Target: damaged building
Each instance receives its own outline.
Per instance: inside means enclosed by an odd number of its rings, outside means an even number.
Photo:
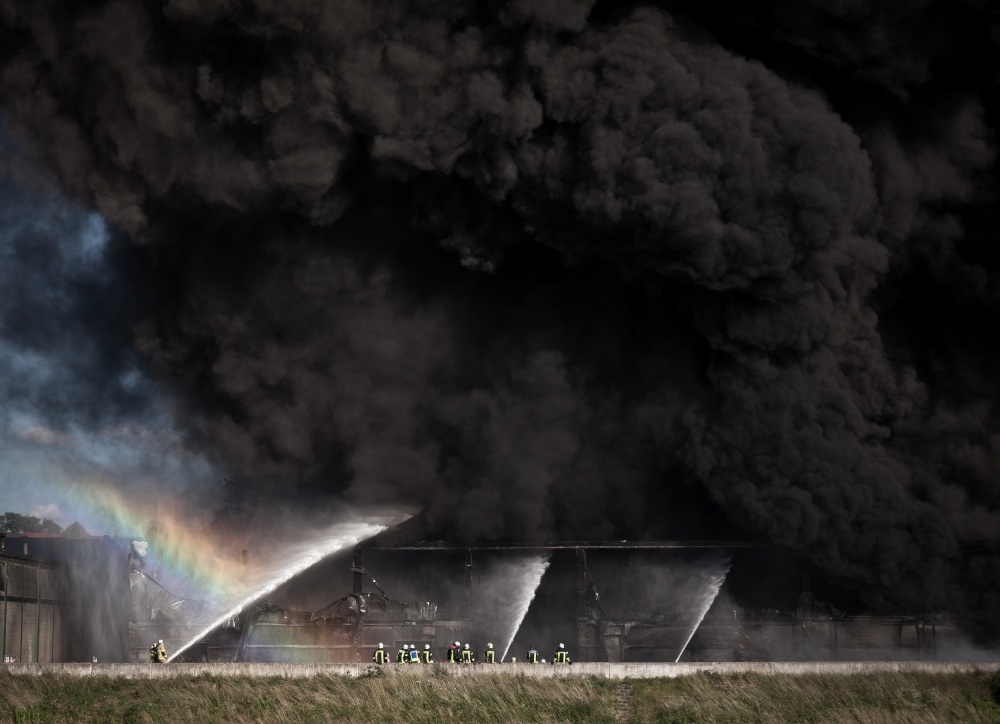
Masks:
[[[178,661],[239,662],[348,663],[368,659],[371,650],[380,642],[404,641],[422,647],[427,644],[437,651],[456,639],[468,640],[475,623],[460,612],[443,610],[434,602],[413,602],[393,600],[373,581],[376,591],[364,591],[363,579],[368,573],[361,567],[360,552],[355,556],[352,567],[353,590],[316,611],[302,611],[281,607],[262,599],[256,600],[206,633],[204,627],[212,623],[210,609],[204,604],[174,595],[143,571],[144,543],[134,541],[130,567],[132,614],[130,633],[132,660],[143,660],[148,654],[148,642],[164,639],[169,651],[176,651],[204,631],[204,636],[180,655]]]
[[[969,618],[938,611],[892,615],[850,615],[823,601],[804,578],[785,586],[796,595],[770,607],[740,596],[740,571],[751,567],[752,558],[773,558],[773,551],[745,551],[732,557],[733,571],[722,591],[686,603],[681,598],[642,596],[650,581],[615,572],[638,554],[660,561],[691,544],[568,543],[537,546],[496,546],[480,549],[420,543],[356,550],[350,560],[350,590],[316,610],[300,610],[263,599],[253,600],[223,620],[208,603],[170,591],[147,565],[148,543],[104,536],[78,540],[37,534],[10,534],[2,539],[3,649],[6,662],[148,661],[149,644],[163,638],[170,653],[184,649],[174,661],[339,663],[366,662],[379,642],[394,648],[405,642],[420,649],[429,646],[439,661],[452,641],[473,642],[477,649],[496,636],[482,620],[478,590],[482,583],[473,561],[473,551],[491,550],[497,555],[542,551],[554,561],[524,622],[524,630],[552,632],[551,640],[566,640],[576,661],[638,662],[650,661],[934,660],[968,658]],[[397,600],[389,596],[364,567],[365,556],[377,550],[382,557],[404,550],[426,558],[432,551],[451,550],[454,579],[460,581],[445,602]],[[594,556],[619,556],[599,569]],[[455,558],[465,551],[464,571]]]
[[[407,643],[421,649],[428,644],[439,659],[452,641],[475,642],[475,649],[496,633],[484,630],[475,604],[477,579],[472,566],[472,550],[556,550],[575,556],[573,571],[563,564],[562,580],[554,585],[561,598],[536,604],[553,610],[548,615],[564,621],[551,629],[572,633],[564,638],[572,643],[574,660],[617,662],[662,661],[768,661],[824,660],[926,660],[960,658],[968,655],[960,619],[942,612],[920,615],[849,615],[817,599],[806,585],[801,588],[796,605],[787,609],[715,604],[698,614],[684,607],[639,609],[605,606],[587,564],[588,550],[628,552],[631,544],[615,543],[467,548],[464,604],[445,611],[435,603],[392,600],[373,579],[374,590],[364,590],[368,572],[362,567],[363,550],[356,550],[351,565],[353,590],[316,612],[292,610],[259,599],[190,647],[179,660],[198,661],[366,662],[379,641],[393,647]],[[431,552],[462,549],[434,544],[404,544],[376,550]],[[153,628],[145,638],[174,637],[179,629]],[[575,607],[568,605],[564,587],[571,576]],[[658,544],[634,544],[636,549],[650,553]]]

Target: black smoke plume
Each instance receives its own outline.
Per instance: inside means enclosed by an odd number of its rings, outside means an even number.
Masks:
[[[213,452],[241,485],[264,496],[346,495],[356,502],[421,504],[432,529],[454,539],[751,536],[796,548],[870,605],[997,607],[995,560],[962,555],[962,541],[998,535],[997,289],[995,144],[998,18],[993,4],[982,2],[787,4],[549,2],[238,2],[234,0],[58,4],[0,3],[3,105],[38,146],[72,198],[97,209],[134,242],[142,261],[118,272],[129,288],[132,342],[150,373],[173,389],[191,444]]]

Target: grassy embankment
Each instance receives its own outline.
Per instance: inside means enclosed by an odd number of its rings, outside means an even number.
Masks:
[[[1000,676],[979,674],[908,674],[772,676],[758,674],[725,676],[707,674],[669,679],[618,681],[599,679],[541,679],[488,675],[469,677],[410,677],[376,676],[357,679],[325,676],[304,679],[201,677],[137,680],[57,675],[14,676],[0,672],[0,721],[27,722],[268,722],[315,722],[334,721],[431,723],[436,722],[772,722],[799,721],[848,722],[1000,722]]]

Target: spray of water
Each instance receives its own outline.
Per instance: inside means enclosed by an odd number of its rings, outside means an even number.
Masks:
[[[246,584],[241,591],[213,606],[211,610],[218,612],[204,628],[169,656],[173,660],[224,622],[235,616],[244,608],[300,573],[327,557],[341,551],[352,548],[362,541],[379,533],[388,527],[402,522],[407,517],[400,517],[390,523],[354,522],[335,525],[318,536],[293,546],[287,546],[282,549],[283,555],[280,561],[274,564],[260,566],[255,573],[248,575]]]
[[[549,565],[549,555],[541,555],[532,557],[523,563],[518,563],[518,574],[509,586],[510,599],[507,607],[511,614],[509,620],[505,626],[505,630],[509,632],[506,639],[500,661],[504,661],[509,649],[532,602],[542,578]]]
[[[695,610],[696,614],[691,628],[674,662],[679,662],[681,657],[700,625],[705,616],[717,597],[730,569],[730,563],[726,562],[723,568],[704,572],[705,583],[695,604]]]

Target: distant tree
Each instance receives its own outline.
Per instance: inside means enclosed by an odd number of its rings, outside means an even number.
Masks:
[[[50,519],[44,518],[40,523],[36,532],[57,534],[63,531],[62,527]]]
[[[11,512],[7,512],[0,516],[0,528],[5,532],[16,532],[22,530],[26,530],[27,521],[27,516]]]
[[[39,519],[37,516],[18,514],[9,511],[0,516],[0,529],[4,532],[19,532],[58,533],[62,533],[62,527],[50,519]]]
[[[81,523],[77,522],[73,522],[62,531],[63,538],[75,538],[77,539],[88,538],[91,536]]]

